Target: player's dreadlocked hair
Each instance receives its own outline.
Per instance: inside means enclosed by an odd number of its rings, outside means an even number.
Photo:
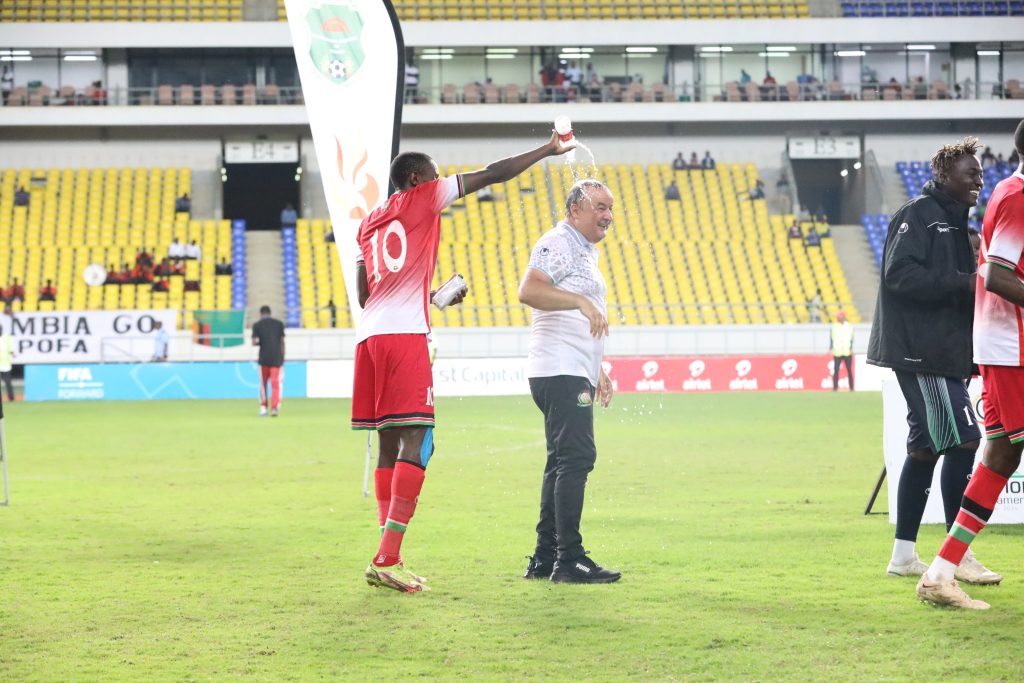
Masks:
[[[975,156],[980,146],[978,138],[969,135],[957,143],[942,146],[931,158],[931,168],[936,179],[943,176],[948,176],[957,160],[964,156]]]
[[[572,186],[566,198],[565,207],[567,217],[571,212],[571,207],[584,201],[587,197],[586,190],[589,188],[606,188],[606,184],[594,179],[585,179],[577,182]]]
[[[390,179],[395,188],[400,191],[408,189],[408,185],[411,174],[415,172],[419,172],[429,167],[432,161],[431,157],[426,154],[419,152],[404,152],[396,157],[393,161],[390,168]]]

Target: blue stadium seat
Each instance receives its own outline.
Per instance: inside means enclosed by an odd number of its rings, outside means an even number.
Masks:
[[[939,2],[937,5],[937,10],[936,14],[940,16],[955,16],[959,13],[957,7],[954,3],[946,2]]]
[[[915,2],[911,4],[911,14],[914,16],[931,16],[935,13],[934,3],[930,2]]]
[[[986,15],[995,15],[1000,16],[1009,14],[1009,6],[1007,2],[1000,0],[994,0],[996,1],[985,2],[984,6]]]
[[[885,12],[886,16],[891,16],[900,17],[909,15],[909,8],[906,2],[887,2],[885,6]]]
[[[859,17],[859,5],[855,3],[851,2],[841,2],[842,16],[845,17]]]
[[[862,4],[861,11],[861,16],[874,17],[880,17],[884,16],[884,9],[882,3],[878,2],[870,2]]]
[[[1016,16],[1024,16],[1024,1],[1014,0],[1009,3],[1009,11],[1011,15]]]
[[[981,16],[983,13],[983,8],[981,2],[959,2],[959,14],[962,16]]]

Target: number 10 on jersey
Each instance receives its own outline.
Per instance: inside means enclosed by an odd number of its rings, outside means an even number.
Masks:
[[[380,272],[380,261],[382,257],[386,269],[391,272],[398,273],[405,264],[407,253],[407,238],[405,228],[398,220],[393,220],[383,233],[383,243],[379,246],[380,230],[375,230],[371,239],[372,261],[372,273],[375,284],[383,278]],[[395,235],[400,243],[400,251],[396,258],[391,254],[388,248],[388,240],[391,235]]]

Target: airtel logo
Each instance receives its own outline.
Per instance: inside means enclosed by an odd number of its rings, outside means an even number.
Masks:
[[[658,372],[659,366],[656,361],[648,361],[643,364],[642,368],[642,372],[645,378],[652,378]]]
[[[689,368],[692,377],[698,377],[702,375],[705,369],[705,362],[701,360],[695,360],[690,363]]]
[[[785,377],[790,377],[797,371],[798,367],[798,362],[794,359],[791,358],[786,360],[782,364],[782,370]]]
[[[611,362],[607,361],[602,361],[601,365],[604,372],[610,375],[613,367]]]
[[[735,369],[738,377],[743,377],[747,376],[750,372],[752,368],[752,363],[748,360],[742,360],[735,364]]]

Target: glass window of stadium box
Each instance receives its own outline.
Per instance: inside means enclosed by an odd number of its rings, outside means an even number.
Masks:
[[[423,47],[413,51],[411,62],[418,70],[419,82],[416,95],[406,101],[440,103],[475,103],[621,100],[633,96],[639,101],[643,88],[665,90],[668,49],[663,46],[607,46],[599,47],[574,46],[570,47],[451,48]]]
[[[267,104],[301,102],[293,51],[288,49],[138,49],[128,51],[129,99],[132,104]]]
[[[820,48],[806,45],[800,46],[781,42],[774,44],[752,45],[708,45],[696,47],[695,71],[698,98],[705,101],[773,101],[818,99],[825,77]]]
[[[93,87],[104,78],[102,51],[98,49],[33,49],[0,49],[0,68],[13,79],[11,97],[17,97],[22,105],[62,105],[79,104],[83,92]]]

